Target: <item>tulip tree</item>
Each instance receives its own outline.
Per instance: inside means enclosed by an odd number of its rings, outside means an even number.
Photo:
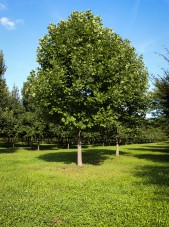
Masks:
[[[78,139],[78,152],[77,165],[82,166],[81,137],[81,132],[83,129],[90,128],[97,125],[101,127],[107,127],[111,125],[115,128],[123,127],[127,125],[131,125],[138,121],[145,114],[147,83],[147,71],[145,67],[141,56],[138,56],[128,40],[123,39],[111,29],[104,28],[101,22],[101,18],[93,15],[91,11],[79,12],[74,11],[66,20],[62,21],[56,25],[51,23],[48,28],[48,33],[40,40],[37,52],[37,60],[39,67],[35,73],[31,75],[31,88],[29,92],[43,112],[53,116],[56,120],[61,122],[77,131]]]

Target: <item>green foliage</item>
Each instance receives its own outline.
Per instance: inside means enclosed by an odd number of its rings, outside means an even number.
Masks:
[[[8,102],[5,103],[5,106],[2,110],[0,114],[0,123],[1,125],[0,136],[4,137],[11,138],[13,142],[13,147],[15,142],[15,141],[20,131],[21,123],[21,115],[23,114],[24,110],[23,106],[22,106],[19,94],[19,89],[14,85],[12,92],[8,92],[8,94],[7,98]]]
[[[169,72],[165,77],[157,79],[156,80],[155,87],[156,87],[154,91],[153,98],[154,103],[153,103],[155,108],[157,109],[157,113],[166,117],[167,118],[169,118]]]
[[[148,143],[152,142],[165,141],[168,139],[166,134],[165,134],[164,130],[159,127],[155,127],[152,126],[148,127],[144,127],[139,129],[138,134],[135,135],[131,141],[131,143],[143,143],[147,142]]]
[[[47,150],[30,152],[22,149],[0,149],[0,160],[1,164],[0,173],[0,180],[1,184],[0,191],[0,209],[1,213],[0,226],[45,226],[130,226],[168,226],[169,220],[168,212],[169,208],[168,199],[169,175],[169,143],[159,143],[157,144],[150,144],[122,146],[123,155],[119,157],[115,157],[115,147],[95,147],[84,150],[84,162],[85,168],[79,169],[74,162],[76,154],[76,150]]]
[[[27,112],[29,111],[25,112],[21,115],[20,114],[20,119],[21,125],[19,129],[19,132],[22,137],[27,138],[31,138],[31,141],[34,138],[39,138],[43,136],[45,126],[44,122],[40,119],[38,117],[36,113],[34,112]]]
[[[36,103],[34,102],[33,101],[33,97],[31,97],[35,95],[33,94],[31,94],[32,86],[33,86],[32,84],[34,80],[35,75],[35,71],[32,71],[27,79],[27,81],[23,84],[22,93],[22,102],[24,107],[26,111],[35,112],[37,109]]]

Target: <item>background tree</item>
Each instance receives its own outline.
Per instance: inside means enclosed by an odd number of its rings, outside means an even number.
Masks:
[[[6,64],[5,66],[4,56],[2,51],[0,51],[0,76],[2,77],[4,74],[6,70]]]
[[[58,25],[50,24],[48,28],[48,34],[41,39],[37,53],[37,60],[40,65],[36,73],[31,74],[31,80],[29,96],[34,97],[34,103],[39,106],[44,114],[52,115],[57,122],[61,122],[77,131],[78,139],[78,155],[77,161],[79,166],[82,165],[81,142],[81,131],[85,129],[97,125],[105,128],[111,125],[117,130],[124,125],[133,125],[140,119],[144,117],[146,104],[147,76],[147,71],[141,57],[137,55],[135,50],[130,44],[129,40],[124,40],[110,29],[103,27],[100,17],[93,15],[90,10],[85,12],[73,12],[66,21],[61,21]]]
[[[8,90],[4,76],[6,69],[5,63],[4,56],[2,51],[0,51],[0,127],[0,132],[1,136],[5,136],[6,134],[7,127],[9,124],[9,112],[10,98],[10,94]]]
[[[18,87],[15,85],[14,84],[12,91],[10,93],[10,103],[9,108],[10,112],[11,128],[10,126],[9,131],[11,135],[13,143],[13,147],[15,142],[15,141],[18,136],[18,135],[20,131],[21,123],[21,116],[24,112],[24,108],[21,102],[21,100]]]
[[[16,138],[18,137],[19,132],[21,124],[20,119],[21,114],[24,112],[23,106],[22,106],[19,93],[19,89],[14,85],[14,86],[11,92],[8,92],[8,90],[6,88],[7,94],[5,98],[6,103],[3,104],[3,108],[1,108],[1,116],[0,120],[1,126],[1,132],[3,137],[7,137],[10,142],[11,140],[14,148]]]
[[[161,76],[155,77],[155,84],[154,82],[155,87],[152,93],[152,97],[153,99],[152,104],[154,111],[153,113],[154,115],[157,119],[160,127],[164,129],[168,136],[169,134],[169,69],[163,69],[163,76]],[[166,55],[161,54],[161,55],[167,63],[168,65],[169,63],[169,51],[166,47]]]
[[[27,81],[27,82],[24,83],[22,90],[22,101],[23,107],[25,112],[21,115],[21,125],[20,132],[22,136],[28,140],[28,146],[31,145],[31,148],[33,148],[33,140],[36,139],[37,141],[38,147],[38,151],[40,148],[40,140],[43,136],[45,127],[45,121],[42,120],[42,117],[39,111],[39,109],[35,102],[33,102],[32,95],[31,97],[30,92],[32,84],[32,79],[34,76],[35,72],[33,71],[32,71]]]
[[[0,109],[3,110],[5,109],[9,102],[9,93],[8,88],[6,84],[6,82],[4,76],[6,69],[4,58],[3,52],[1,50],[0,52]]]

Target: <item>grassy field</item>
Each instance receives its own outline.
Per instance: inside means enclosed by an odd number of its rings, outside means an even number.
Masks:
[[[34,151],[24,148],[17,148],[10,149],[0,148],[0,226],[22,227],[33,226],[31,227],[50,226],[112,226],[119,227],[126,226],[130,227],[147,226],[169,226],[169,143],[165,143],[134,145],[129,145],[121,146],[121,153],[119,157],[115,157],[115,147],[91,147],[83,150],[83,160],[84,164],[82,168],[76,166],[76,149],[64,150],[54,150],[56,149],[38,151]]]

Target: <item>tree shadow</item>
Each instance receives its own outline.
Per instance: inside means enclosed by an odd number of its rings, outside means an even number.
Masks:
[[[150,160],[154,162],[168,163],[169,161],[169,148],[168,143],[166,147],[166,143],[165,142],[164,146],[155,146],[151,145],[139,147],[140,148],[135,147],[131,148],[127,148],[127,150],[132,150],[137,151],[130,154],[136,158]]]
[[[107,159],[111,158],[110,157],[115,155],[115,150],[105,149],[87,149],[88,150],[84,150],[82,153],[83,164],[100,165]],[[57,151],[59,152],[44,154],[39,156],[38,158],[45,161],[50,162],[62,162],[65,164],[77,163],[77,151],[67,151],[61,152]],[[123,153],[122,151],[121,154]]]
[[[152,160],[150,161],[156,162],[169,163],[169,154],[136,154],[132,156],[139,158],[140,159]]]
[[[5,147],[1,148],[0,149],[0,154],[7,153],[5,154],[10,153],[14,153],[18,151],[16,150],[20,149],[16,147],[12,148],[14,147],[10,148],[12,147],[8,148],[10,147],[4,148]]]
[[[169,153],[169,147],[160,146],[156,147],[158,146],[144,146],[137,148],[138,147],[134,148],[136,147],[128,148],[126,149],[129,150],[134,150],[139,151],[152,152],[156,152]]]
[[[154,164],[152,163],[149,165],[139,166],[135,171],[134,175],[143,179],[144,184],[148,186],[151,185],[158,185],[159,189],[158,190],[156,194],[155,192],[155,197],[158,201],[162,198],[167,201],[169,201],[169,190],[165,189],[169,186],[169,150],[168,146],[155,146],[151,145],[153,146],[147,146],[140,148],[133,148],[133,150],[142,151],[144,152],[142,152],[132,153],[131,155],[136,158],[143,159],[154,162]],[[163,144],[166,145],[166,144],[167,143]],[[161,193],[161,195],[158,194]]]
[[[47,162],[64,162],[66,164],[70,164],[74,162],[75,162],[76,158],[76,152],[74,151],[69,152],[65,151],[66,152],[59,152],[51,153],[43,154],[39,156],[38,155],[38,159],[40,159]]]
[[[115,156],[115,150],[107,149],[87,149],[87,150],[83,152],[83,162],[84,164],[99,165],[101,164],[106,160],[113,156]],[[120,155],[127,154],[121,151],[120,154]]]
[[[169,166],[156,166],[146,165],[146,166],[138,168],[136,173],[135,174],[135,175],[143,178],[145,177],[145,182],[148,184],[154,184],[162,186],[169,186]]]
[[[169,202],[169,189],[168,191],[169,183],[169,166],[155,166],[147,165],[138,168],[134,175],[138,177],[143,179],[143,184],[147,186],[153,185],[157,185],[158,186],[158,190],[156,191],[154,191],[154,198],[161,201],[161,200]]]

